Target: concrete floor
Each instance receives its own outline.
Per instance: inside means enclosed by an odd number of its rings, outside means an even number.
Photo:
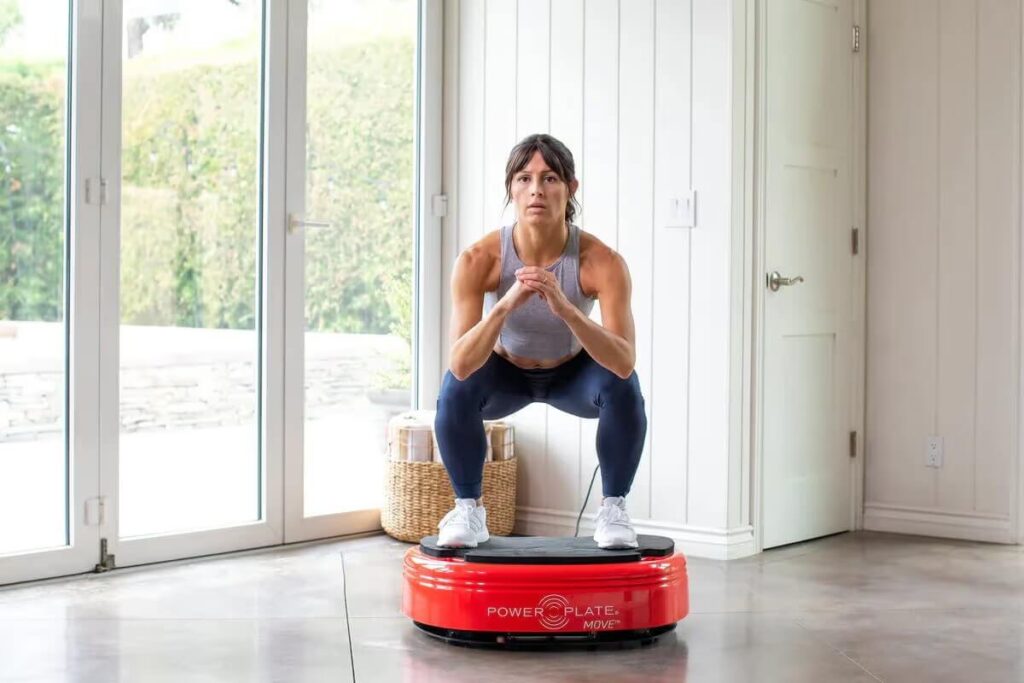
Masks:
[[[728,563],[690,558],[691,614],[653,646],[616,651],[547,653],[481,651],[449,646],[419,633],[400,613],[400,559],[407,545],[379,536],[122,570],[107,574],[0,589],[0,681],[445,681],[736,681],[971,681],[1024,681],[1024,548],[859,532],[811,542]]]

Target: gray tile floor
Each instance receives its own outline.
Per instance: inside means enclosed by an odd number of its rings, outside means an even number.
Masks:
[[[400,613],[401,556],[409,546],[378,536],[124,570],[111,573],[0,589],[0,681],[153,681],[467,681],[876,681],[1022,681],[1024,672],[1024,548],[856,532],[799,545],[728,563],[690,558],[691,614],[653,646],[616,651],[547,653],[479,651],[445,645],[418,632]]]

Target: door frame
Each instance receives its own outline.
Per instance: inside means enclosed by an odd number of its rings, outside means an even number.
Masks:
[[[744,88],[740,94],[746,105],[735,109],[744,116],[737,125],[742,126],[743,156],[737,165],[743,190],[734,203],[734,211],[742,217],[744,271],[748,279],[742,284],[745,294],[743,330],[744,356],[750,359],[751,368],[743,373],[743,410],[750,409],[750,418],[741,420],[744,447],[749,449],[751,483],[749,497],[742,502],[750,505],[748,518],[753,526],[755,553],[763,550],[764,461],[763,430],[765,417],[764,392],[764,341],[766,290],[763,280],[767,265],[765,255],[765,188],[767,165],[764,125],[767,111],[766,81],[766,21],[768,0],[736,0],[746,7],[735,7],[737,15],[745,17],[745,24],[739,21],[734,36],[745,48],[737,51],[737,68],[744,68],[751,77],[736,79]],[[851,428],[857,431],[856,456],[852,458],[850,530],[863,529],[863,507],[865,435],[866,309],[866,250],[868,239],[866,220],[866,134],[867,0],[851,0],[853,24],[860,27],[860,49],[854,57],[851,100],[853,104],[851,144],[851,199],[853,227],[858,227],[859,246],[852,267],[852,289],[854,322],[852,332],[857,364],[853,371]]]

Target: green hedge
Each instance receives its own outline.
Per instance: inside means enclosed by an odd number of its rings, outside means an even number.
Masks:
[[[63,267],[64,165],[65,89],[63,76],[51,65],[0,65],[0,220],[0,318],[35,320],[59,320],[63,313]]]
[[[258,74],[254,63],[233,62],[172,68],[141,62],[126,64],[122,169],[121,317],[122,323],[244,329],[254,327],[257,218]],[[360,333],[397,333],[408,339],[411,314],[413,158],[413,41],[384,39],[309,54],[307,150],[307,216],[331,221],[333,228],[306,231],[306,312],[309,330]],[[0,64],[0,319],[57,320],[62,314],[62,265],[64,85],[59,65]]]

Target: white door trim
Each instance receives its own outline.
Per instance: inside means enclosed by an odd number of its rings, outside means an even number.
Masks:
[[[415,138],[416,157],[418,162],[416,182],[417,208],[414,252],[417,256],[414,273],[415,298],[413,344],[413,394],[417,409],[433,409],[439,392],[442,373],[442,343],[447,339],[442,318],[443,216],[434,210],[434,196],[443,197],[445,192],[442,179],[443,131],[443,105],[444,9],[443,0],[420,0],[419,11],[416,75],[417,91],[414,108],[417,119]],[[453,198],[447,197],[438,205],[445,207],[447,213],[452,212]]]
[[[766,83],[766,43],[764,31],[768,0],[746,0],[746,20],[753,23],[753,30],[747,29],[744,48],[752,48],[745,61],[755,74],[746,81],[744,116],[753,123],[744,131],[744,159],[753,160],[745,173],[743,206],[752,206],[752,215],[745,223],[743,248],[751,254],[750,280],[746,289],[752,321],[751,328],[750,371],[743,374],[744,406],[748,396],[752,405],[750,421],[742,421],[743,441],[750,444],[750,503],[756,553],[763,550],[763,504],[764,500],[763,433],[765,410],[763,389],[765,302],[764,274],[766,269],[764,235],[765,217],[766,146],[764,123],[767,110]],[[855,346],[859,347],[860,367],[855,369],[852,405],[856,414],[849,416],[858,436],[851,495],[850,529],[863,528],[865,328],[866,282],[866,148],[866,0],[852,0],[853,23],[861,27],[860,51],[854,60],[852,89],[853,117],[851,173],[854,185],[851,195],[853,217],[859,229],[859,249],[853,265],[854,293],[858,316],[853,333]],[[745,300],[744,311],[749,307]]]

